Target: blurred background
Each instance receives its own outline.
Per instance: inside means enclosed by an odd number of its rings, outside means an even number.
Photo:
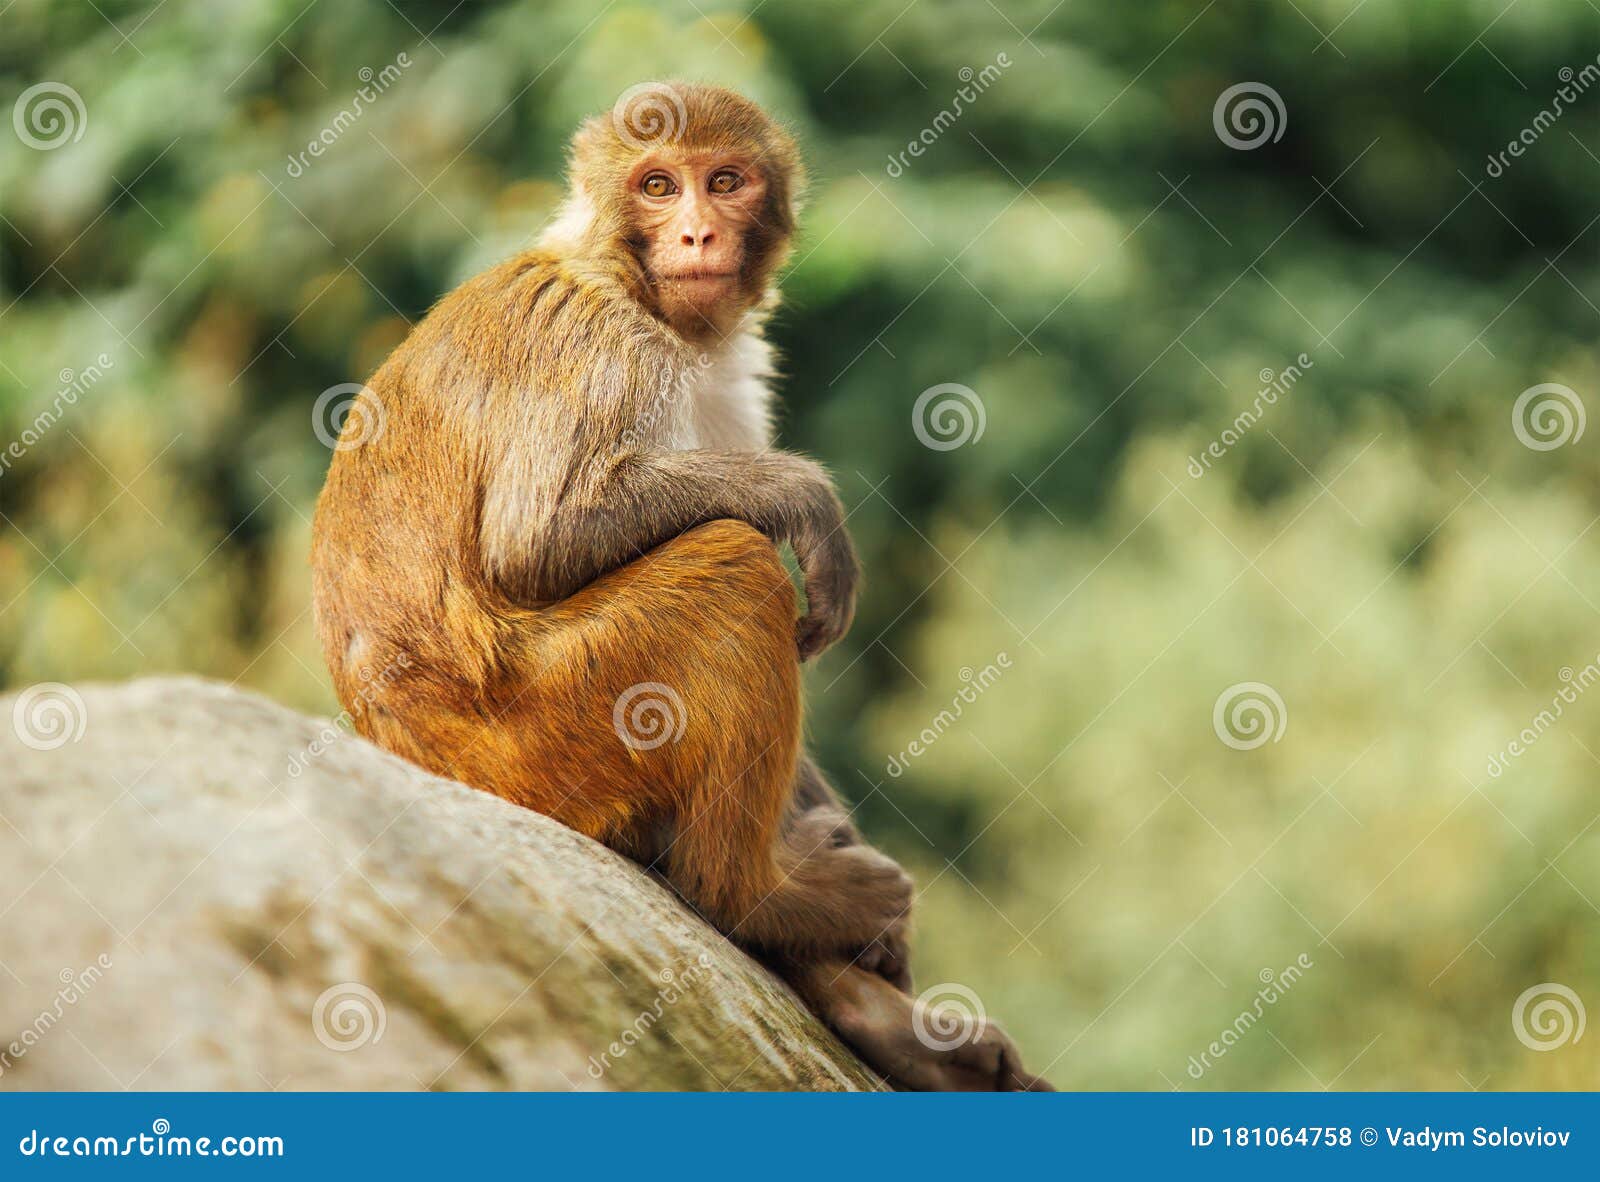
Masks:
[[[364,379],[442,292],[535,237],[558,201],[565,137],[629,86],[659,76],[720,82],[759,99],[795,128],[815,181],[773,335],[785,358],[781,444],[817,455],[835,470],[870,581],[852,635],[809,672],[813,742],[872,834],[920,879],[919,987],[960,984],[1019,1039],[1029,1064],[1065,1088],[1564,1088],[1600,1086],[1600,1037],[1573,1040],[1583,1001],[1600,1005],[1600,691],[1600,427],[1582,428],[1600,396],[1600,8],[1567,0],[1171,2],[878,0],[493,3],[279,0],[9,1],[0,13],[0,286],[0,668],[7,686],[192,670],[318,713],[336,710],[308,614],[309,514],[330,457],[313,410],[325,389]],[[1571,991],[1560,1016],[1518,999],[1550,983]]]

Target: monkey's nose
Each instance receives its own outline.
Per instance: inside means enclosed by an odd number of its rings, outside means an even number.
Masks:
[[[698,246],[708,246],[715,237],[715,231],[708,227],[692,230],[686,230],[682,232],[680,239],[682,245],[693,247]]]

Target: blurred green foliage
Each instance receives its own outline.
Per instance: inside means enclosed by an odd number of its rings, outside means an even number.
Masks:
[[[557,202],[564,140],[577,120],[648,77],[709,79],[745,90],[794,124],[814,177],[803,235],[773,332],[786,358],[784,442],[835,468],[870,579],[853,635],[812,672],[810,730],[870,831],[919,873],[919,983],[964,982],[1013,1030],[1034,1065],[1066,1087],[1595,1087],[1600,1038],[1538,1053],[1514,1036],[1512,1003],[1529,985],[1561,981],[1600,1007],[1600,699],[1582,698],[1498,778],[1485,766],[1600,650],[1599,431],[1547,451],[1523,446],[1511,424],[1519,393],[1555,381],[1600,408],[1600,86],[1580,95],[1496,176],[1488,162],[1551,105],[1563,78],[1600,54],[1600,10],[1564,0],[972,3],[944,0],[473,4],[252,0],[74,4],[13,0],[0,16],[0,103],[51,80],[82,96],[82,137],[45,151],[0,133],[0,417],[11,442],[104,352],[110,366],[0,474],[0,658],[9,684],[196,670],[313,710],[334,708],[309,622],[308,515],[329,457],[310,427],[318,393],[365,377],[441,292],[534,236]],[[1213,732],[1217,695],[1247,680],[1273,686],[1289,718],[1280,741],[1236,751]],[[1245,80],[1281,95],[1284,134],[1250,151],[1226,146],[1212,123],[1216,97]],[[934,451],[911,428],[918,394],[951,381],[974,389],[985,411],[982,437]],[[1315,965],[1196,1081],[1189,1065],[1254,1002],[1261,980],[1305,954]],[[1301,353],[1305,376],[1196,479],[1189,465]],[[1003,652],[1011,665],[898,777],[885,766]],[[289,162],[348,108],[365,74],[403,60],[397,79],[298,174]],[[1012,64],[898,173],[887,165],[1000,53]]]

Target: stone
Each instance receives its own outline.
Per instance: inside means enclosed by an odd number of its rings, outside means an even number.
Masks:
[[[309,718],[250,693],[195,678],[151,678],[120,685],[34,686],[0,701],[0,1089],[858,1090],[883,1087],[772,975],[708,926],[635,864],[542,816],[430,774],[362,740],[334,721]]]

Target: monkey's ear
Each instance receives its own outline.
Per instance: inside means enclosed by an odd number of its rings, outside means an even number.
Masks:
[[[568,173],[574,187],[579,183],[579,178],[595,175],[606,161],[614,136],[607,119],[601,116],[594,116],[582,122],[574,132],[569,143],[567,156]]]
[[[593,227],[597,213],[593,200],[583,183],[574,177],[568,188],[568,195],[559,208],[555,217],[540,235],[539,242],[541,246],[559,250],[575,248],[581,244]]]
[[[804,209],[810,192],[808,176],[796,153],[789,157],[789,181],[784,196],[786,201],[791,233]]]
[[[782,178],[781,195],[789,221],[791,232],[809,194],[809,180],[795,136],[788,126],[771,120],[764,136],[763,154],[770,175]]]

